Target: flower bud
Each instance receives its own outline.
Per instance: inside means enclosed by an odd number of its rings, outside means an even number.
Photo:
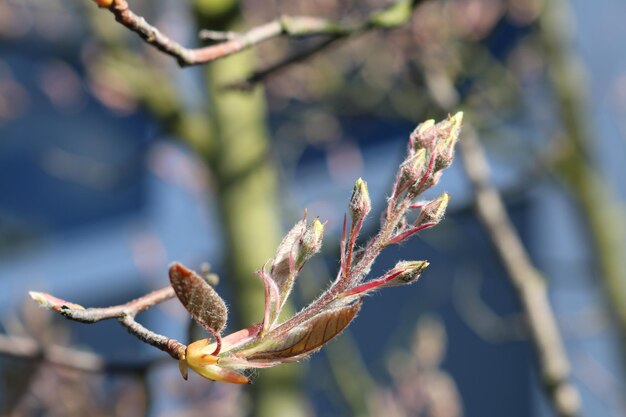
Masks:
[[[350,299],[353,297],[362,297],[385,287],[396,286],[409,284],[416,281],[424,270],[428,267],[429,263],[426,261],[399,261],[396,265],[383,276],[379,278],[367,281],[364,283],[351,288],[342,294],[342,297],[347,297]]]
[[[412,154],[416,152],[421,149],[430,149],[434,143],[436,136],[436,131],[432,128],[436,125],[433,119],[424,122],[418,125],[415,129],[410,135],[409,154]]]
[[[396,190],[403,190],[412,185],[423,175],[427,168],[428,163],[426,150],[422,148],[417,151],[416,153],[405,160],[400,167],[400,175],[397,186],[395,186]]]
[[[292,270],[293,266],[293,259],[298,257],[294,255],[294,248],[296,252],[298,249],[299,240],[306,230],[306,222],[304,219],[297,222],[291,230],[286,235],[280,243],[276,251],[271,267],[270,274],[281,288],[283,282],[289,281],[295,271]]]
[[[349,213],[354,224],[363,219],[371,210],[371,203],[367,183],[360,178],[355,183],[352,195],[349,204]]]
[[[324,225],[317,216],[310,224],[300,239],[299,246],[299,250],[296,265],[300,267],[309,259],[314,255],[320,251],[322,244],[324,229]]]
[[[438,171],[449,167],[453,160],[454,156],[454,150],[460,134],[463,117],[463,112],[459,112],[453,116],[449,116],[447,120],[442,121],[435,126],[435,129],[439,138],[434,151],[436,155],[434,171]]]
[[[385,282],[385,287],[409,284],[415,282],[420,276],[424,270],[428,267],[429,263],[428,261],[399,261],[396,265],[387,275],[394,277]]]
[[[436,224],[440,222],[444,215],[449,201],[449,195],[446,193],[442,193],[440,196],[423,206],[419,215],[414,224],[416,226],[421,226],[427,224]]]

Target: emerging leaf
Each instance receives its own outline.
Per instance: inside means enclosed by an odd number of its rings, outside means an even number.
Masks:
[[[179,263],[174,263],[170,266],[169,275],[171,284],[178,298],[196,322],[206,329],[215,333],[219,333],[223,328],[227,321],[227,308],[223,300],[211,286],[195,272],[185,267]]]
[[[284,333],[280,333],[274,337],[269,336],[268,341],[244,353],[247,359],[252,361],[259,360],[280,360],[287,361],[300,359],[318,350],[331,339],[339,334],[355,317],[361,306],[361,300],[349,305],[326,310]]]

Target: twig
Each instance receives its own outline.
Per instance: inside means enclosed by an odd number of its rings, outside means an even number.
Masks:
[[[521,302],[526,319],[530,337],[538,357],[541,376],[554,408],[560,416],[578,416],[580,412],[580,397],[577,389],[570,381],[570,365],[561,340],[554,315],[549,303],[544,280],[532,263],[507,214],[502,200],[498,192],[489,182],[489,167],[483,150],[474,133],[466,125],[464,138],[459,143],[466,173],[475,191],[475,207],[479,217],[495,247]]]
[[[345,37],[333,37],[320,42],[309,49],[303,50],[287,56],[276,62],[264,68],[256,70],[244,79],[225,85],[224,88],[228,89],[232,89],[249,92],[258,84],[273,76],[277,75],[284,69],[293,64],[300,62],[329,47]]]
[[[117,319],[132,335],[149,344],[169,354],[176,359],[183,359],[186,346],[178,341],[156,333],[144,327],[135,320],[136,315],[152,307],[157,304],[175,297],[174,290],[170,285],[161,289],[157,290],[124,304],[103,308],[86,308],[65,301],[44,293],[30,292],[31,297],[42,305],[51,309],[71,320],[87,323],[93,323],[108,319]]]
[[[415,5],[421,2],[420,0],[400,0],[385,8],[371,13],[366,20],[357,24],[330,21],[322,18],[307,16],[282,16],[272,21],[253,28],[246,32],[239,34],[229,32],[223,34],[213,31],[203,31],[200,35],[207,35],[212,40],[225,40],[216,44],[199,48],[187,48],[168,37],[146,21],[143,17],[136,15],[125,0],[111,0],[106,7],[115,17],[116,21],[136,33],[146,42],[162,52],[175,58],[181,67],[208,63],[223,58],[259,44],[270,39],[281,36],[296,37],[302,37],[318,35],[326,35],[336,39],[372,28],[389,28],[403,24],[408,20]]]

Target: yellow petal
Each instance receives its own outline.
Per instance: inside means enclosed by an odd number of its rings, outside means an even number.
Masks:
[[[189,365],[193,370],[200,375],[208,379],[221,382],[226,382],[236,384],[250,384],[250,380],[243,375],[234,371],[229,370],[216,365],[210,365],[198,367]]]
[[[187,380],[188,378],[188,367],[185,359],[180,359],[178,362],[179,370],[184,380]]]

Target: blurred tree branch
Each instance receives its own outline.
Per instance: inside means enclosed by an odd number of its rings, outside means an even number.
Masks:
[[[207,112],[204,118],[208,120],[211,128],[208,139],[212,142],[211,153],[202,153],[205,162],[213,174],[216,185],[216,198],[220,213],[220,224],[224,233],[226,261],[230,286],[237,299],[234,305],[235,318],[242,324],[256,323],[263,314],[264,289],[260,282],[252,273],[270,257],[280,241],[281,234],[280,213],[277,191],[277,172],[272,160],[268,157],[269,143],[266,124],[266,107],[263,92],[259,90],[251,94],[223,90],[221,86],[241,77],[251,71],[255,61],[253,50],[248,50],[217,61],[202,69],[207,93]],[[296,367],[279,367],[265,372],[251,388],[255,416],[268,417],[279,415],[302,417],[306,416],[306,401],[303,397],[298,383],[300,372]],[[211,0],[194,0],[192,9],[198,26],[222,32],[238,31],[243,26],[239,0],[223,0],[219,5]]]
[[[270,22],[253,28],[243,33],[238,33],[230,31],[201,31],[201,38],[218,41],[218,44],[197,48],[187,48],[163,34],[155,27],[151,25],[142,17],[135,14],[125,0],[97,0],[98,4],[108,9],[119,23],[136,33],[146,42],[165,54],[174,57],[181,67],[208,63],[237,53],[271,39],[281,36],[296,38],[317,35],[325,35],[334,38],[341,38],[375,28],[389,28],[401,25],[407,22],[414,8],[422,0],[399,0],[383,9],[372,12],[364,21],[354,24],[330,21],[322,18],[307,16],[282,16]]]
[[[236,89],[244,91],[250,91],[258,84],[275,75],[291,65],[305,60],[319,52],[333,45],[343,37],[332,37],[322,41],[310,48],[292,54],[287,56],[281,60],[266,67],[254,71],[243,79],[237,80],[223,87],[230,89]]]
[[[616,199],[609,185],[592,165],[589,146],[594,141],[588,125],[589,115],[585,107],[583,90],[580,85],[584,85],[583,72],[580,63],[570,51],[567,29],[564,25],[570,12],[566,1],[558,0],[547,3],[541,16],[539,34],[545,53],[549,76],[556,98],[562,125],[564,146],[554,165],[557,174],[567,185],[575,197],[587,223],[588,231],[593,242],[596,258],[601,271],[599,275],[609,307],[617,324],[622,342],[623,360],[626,366],[626,303],[626,221],[626,214]]]
[[[483,149],[471,126],[466,124],[463,137],[459,145],[465,171],[474,191],[475,209],[507,272],[508,277],[515,290],[522,307],[524,317],[531,342],[537,355],[538,367],[541,377],[541,381],[555,412],[560,416],[580,416],[580,395],[577,388],[570,382],[571,373],[569,360],[565,351],[554,313],[549,303],[545,281],[533,264],[510,220],[499,192],[489,181],[489,166]],[[451,77],[436,61],[432,62],[424,61],[422,70],[426,75],[426,85],[434,102],[443,110],[450,111],[460,105],[460,99],[471,105],[456,89],[454,83],[461,73]],[[493,71],[493,64],[490,59],[487,68],[478,66],[483,71]],[[475,72],[474,63],[470,62],[471,70]]]
[[[475,208],[480,219],[495,247],[521,302],[532,342],[538,357],[539,367],[544,386],[551,400],[554,409],[560,417],[580,415],[580,396],[577,389],[570,381],[570,365],[559,333],[554,314],[548,300],[546,286],[544,280],[532,263],[509,218],[499,193],[489,182],[489,169],[487,159],[474,133],[466,126],[465,134],[459,145],[466,173],[472,185],[475,195]]]
[[[351,27],[345,26],[343,31],[338,31],[332,33],[330,37],[307,49],[293,53],[266,67],[254,71],[245,78],[232,83],[225,87],[239,89],[248,91],[256,85],[291,65],[309,58],[319,52],[326,49],[341,40],[349,36],[357,35],[374,28],[391,28],[403,25],[409,21],[415,8],[426,0],[415,0],[409,1],[401,0],[393,4],[382,10],[372,12],[367,19],[360,24]]]
[[[468,271],[468,267],[461,267],[459,276],[455,277],[452,290],[452,301],[460,316],[471,330],[489,343],[504,343],[514,341],[528,341],[528,333],[522,314],[517,313],[503,317],[494,311],[490,307],[481,297],[481,290],[483,275],[477,272]]]

